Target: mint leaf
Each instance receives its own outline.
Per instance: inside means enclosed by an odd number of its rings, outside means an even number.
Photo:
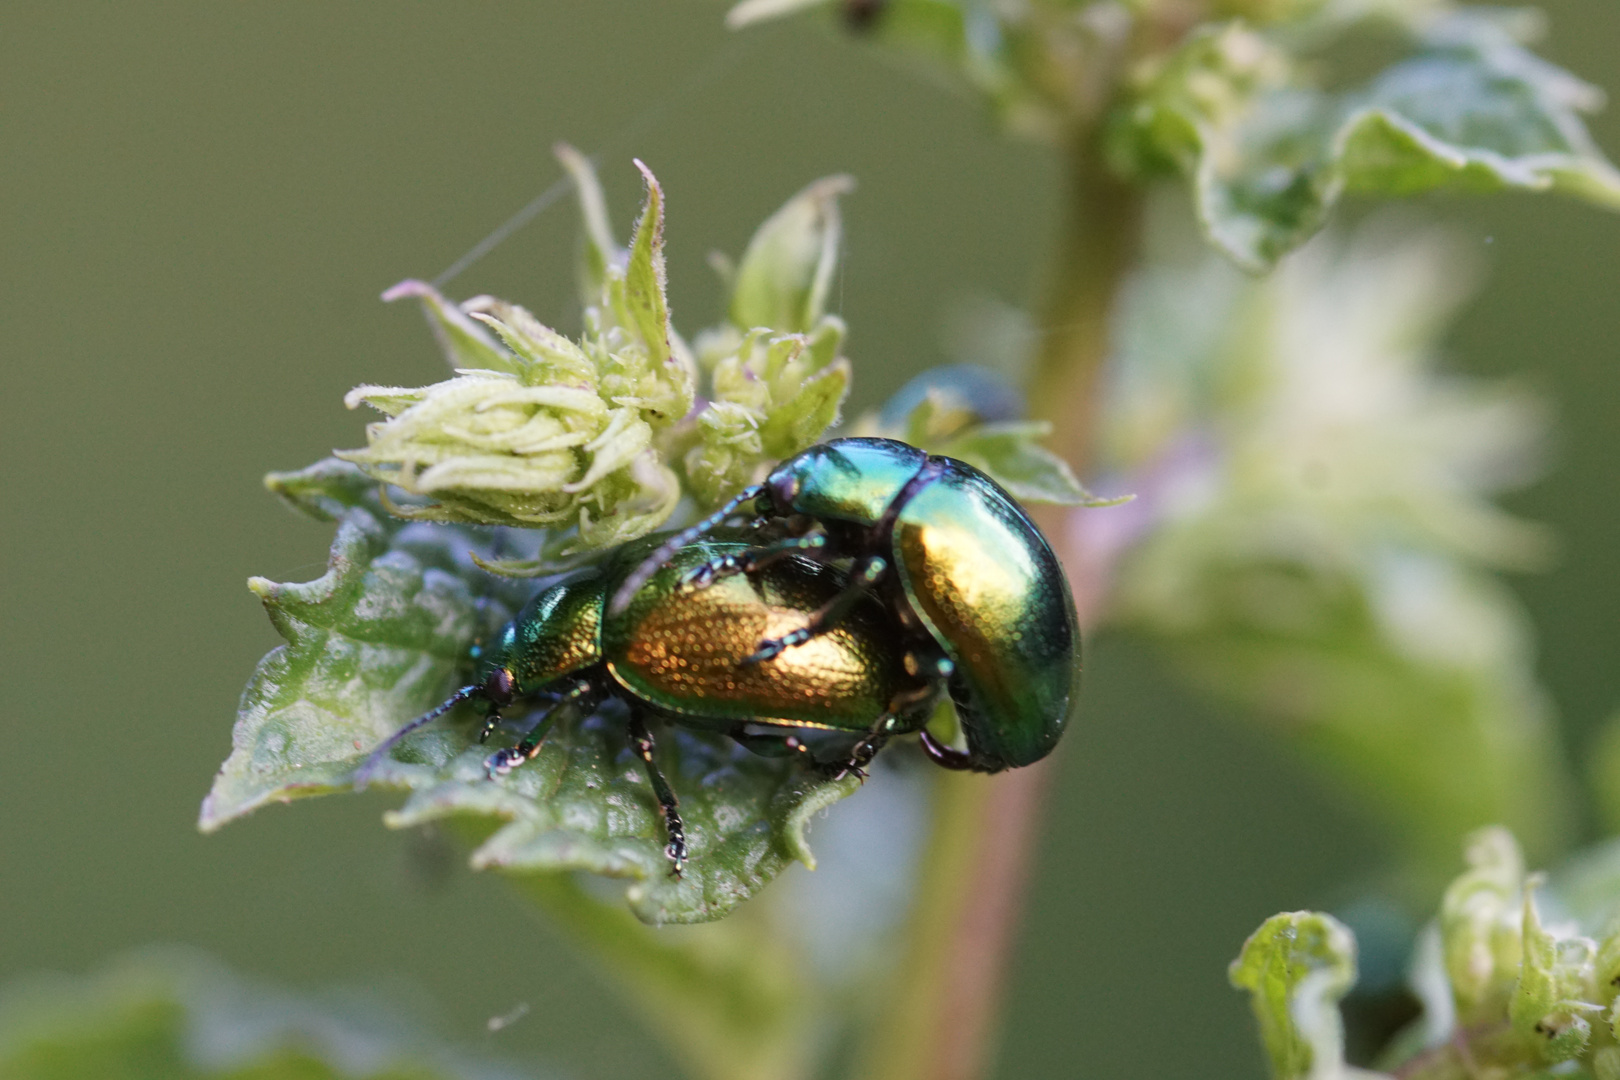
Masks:
[[[1050,435],[1053,425],[1042,421],[982,423],[943,443],[936,452],[965,461],[983,471],[1020,501],[1075,506],[1100,507],[1114,506],[1130,501],[1131,497],[1101,498],[1093,495],[1078,482],[1066,462],[1040,445],[1038,441]]]
[[[351,790],[356,769],[381,740],[446,697],[469,677],[468,650],[477,636],[489,636],[519,607],[532,586],[483,574],[472,566],[471,553],[486,560],[500,558],[488,535],[457,528],[401,524],[386,517],[350,467],[328,461],[301,473],[272,477],[270,486],[304,510],[339,521],[327,573],[315,582],[288,585],[255,578],[252,584],[286,643],[263,659],[244,693],[233,736],[233,748],[202,807],[199,826],[209,832],[267,803]],[[670,876],[663,823],[641,765],[628,746],[622,721],[610,710],[575,723],[560,723],[535,759],[504,777],[488,779],[482,763],[502,739],[515,739],[521,716],[486,747],[476,743],[479,720],[469,712],[451,714],[408,739],[370,782],[412,792],[404,807],[385,819],[394,828],[450,817],[483,819],[482,841],[471,856],[473,866],[519,873],[583,870],[628,880],[631,907],[646,923],[699,922],[721,917],[796,860],[814,865],[804,835],[810,816],[854,790],[858,781],[826,782],[791,761],[760,758],[720,736],[673,727],[657,731],[662,766],[680,798],[692,854],[684,879]]]
[[[1020,501],[1103,508],[1129,502],[1132,497],[1100,498],[1087,491],[1074,476],[1066,462],[1039,444],[1054,429],[1050,422],[1009,419],[1024,413],[1022,396],[993,371],[968,364],[929,369],[909,382],[874,416],[863,417],[854,427],[854,433],[899,439],[928,452],[956,458],[984,472]]]
[[[1116,119],[1111,155],[1128,172],[1153,172],[1169,163],[1189,176],[1203,227],[1211,242],[1247,269],[1261,271],[1314,234],[1345,191],[1390,196],[1445,189],[1485,192],[1512,189],[1565,192],[1620,209],[1620,175],[1596,148],[1580,117],[1601,104],[1600,92],[1532,54],[1512,37],[1506,21],[1467,10],[1431,20],[1416,35],[1412,54],[1357,89],[1331,94],[1308,85],[1305,65],[1269,35],[1236,22],[1202,28],[1139,85]]]
[[[1343,1027],[1337,1004],[1356,981],[1355,939],[1348,929],[1329,915],[1303,911],[1276,915],[1266,921],[1245,943],[1239,956],[1230,966],[1229,977],[1234,987],[1251,993],[1251,1004],[1276,1080],[1338,1077],[1352,1071],[1343,1065]]]

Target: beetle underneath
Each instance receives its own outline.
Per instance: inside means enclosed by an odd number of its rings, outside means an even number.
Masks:
[[[559,718],[588,715],[611,697],[628,706],[628,743],[643,765],[667,827],[666,855],[679,875],[690,853],[676,794],[658,766],[650,719],[723,733],[755,752],[796,757],[832,778],[862,774],[876,753],[892,736],[919,730],[929,717],[950,664],[931,650],[907,651],[893,615],[872,595],[850,600],[845,571],[781,549],[760,557],[757,533],[721,530],[690,544],[641,585],[623,609],[610,613],[607,600],[665,536],[653,536],[605,553],[595,564],[537,593],[481,655],[474,680],[382,742],[356,772],[356,785],[363,788],[389,753],[409,734],[468,700],[486,706],[480,742],[495,732],[504,712],[531,701],[544,703],[530,729],[514,746],[494,752],[485,763],[491,778],[534,758]],[[834,600],[847,606],[838,626],[768,658],[753,658],[760,639],[793,634]],[[800,734],[812,731],[842,733],[854,739],[845,755],[829,762],[817,761]],[[689,579],[714,563],[737,567],[705,588],[694,589]]]

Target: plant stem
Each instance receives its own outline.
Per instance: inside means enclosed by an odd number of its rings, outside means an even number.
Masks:
[[[1027,886],[1043,800],[1055,764],[1051,760],[992,777],[948,773],[937,780],[933,831],[925,858],[905,959],[890,999],[897,1004],[877,1032],[862,1075],[870,1080],[973,1080],[986,1074],[993,1060],[1003,985]],[[1139,195],[1104,170],[1090,137],[1077,138],[1069,155],[1071,194],[1031,395],[1034,417],[1054,422],[1053,449],[1081,470],[1092,440],[1099,372],[1109,348],[1109,315],[1134,255],[1141,214]],[[1060,555],[1066,548],[1067,513],[1035,514]]]
[[[812,1021],[818,1006],[795,976],[796,967],[790,952],[763,933],[718,933],[711,926],[651,927],[641,924],[623,904],[606,904],[587,894],[571,873],[513,875],[514,884],[610,971],[618,985],[691,1074],[709,1080],[795,1080],[808,1074],[816,1058],[811,1052]]]
[[[1110,346],[1110,320],[1115,301],[1137,254],[1142,215],[1140,194],[1106,169],[1091,139],[1078,139],[1068,154],[1070,191],[1062,245],[1056,253],[1055,273],[1045,313],[1030,396],[1033,417],[1055,424],[1050,446],[1078,472],[1087,465],[1093,441],[1098,379]],[[1055,530],[1057,545],[1061,552],[1064,514],[1036,514],[1044,527]]]

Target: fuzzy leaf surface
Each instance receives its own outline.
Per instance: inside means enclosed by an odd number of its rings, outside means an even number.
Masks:
[[[350,467],[328,461],[301,473],[271,477],[271,488],[314,516],[338,520],[327,574],[306,584],[251,583],[287,643],[264,657],[244,693],[229,755],[202,807],[199,826],[209,832],[268,803],[349,790],[369,751],[409,720],[435,706],[470,677],[469,649],[478,637],[493,634],[534,588],[477,570],[470,557],[496,558],[487,537],[461,528],[398,523],[385,516]],[[796,860],[814,865],[804,836],[809,817],[856,788],[857,781],[825,782],[791,761],[758,758],[722,737],[675,728],[656,729],[660,763],[680,798],[692,855],[683,879],[670,875],[661,815],[641,765],[628,744],[621,716],[609,705],[598,715],[558,724],[535,759],[505,776],[489,779],[483,764],[490,752],[527,731],[526,716],[517,708],[485,747],[475,741],[482,718],[471,708],[458,709],[404,741],[370,783],[411,792],[403,808],[387,816],[389,826],[404,827],[445,818],[482,819],[472,865],[522,874],[578,869],[628,880],[631,907],[646,923],[701,922],[721,917]]]

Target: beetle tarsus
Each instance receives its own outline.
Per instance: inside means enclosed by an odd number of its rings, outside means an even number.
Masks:
[[[487,759],[485,764],[487,776],[492,779],[498,775],[504,775],[520,764],[532,759],[537,755],[559,712],[564,709],[578,707],[582,700],[588,698],[594,688],[589,680],[579,679],[565,691],[548,707],[539,720],[516,746],[498,751]]]
[[[841,780],[847,776],[854,775],[863,783],[870,776],[866,768],[890,738],[887,732],[875,731],[864,736],[855,744],[847,758],[842,761],[821,765],[821,771],[832,781]]]
[[[501,721],[502,717],[498,709],[493,709],[486,715],[485,722],[481,727],[478,737],[478,742],[482,744],[486,743],[489,737],[494,731]]]
[[[738,573],[752,574],[790,555],[814,558],[822,555],[827,547],[828,539],[825,533],[815,532],[808,535],[794,535],[735,554],[720,557],[698,566],[682,577],[681,586],[688,591],[702,589],[725,577]]]
[[[688,854],[684,825],[678,810],[678,800],[654,759],[654,742],[643,717],[632,711],[629,726],[629,732],[633,748],[642,760],[658,801],[668,837],[664,852],[672,865],[672,875],[682,878]]]

